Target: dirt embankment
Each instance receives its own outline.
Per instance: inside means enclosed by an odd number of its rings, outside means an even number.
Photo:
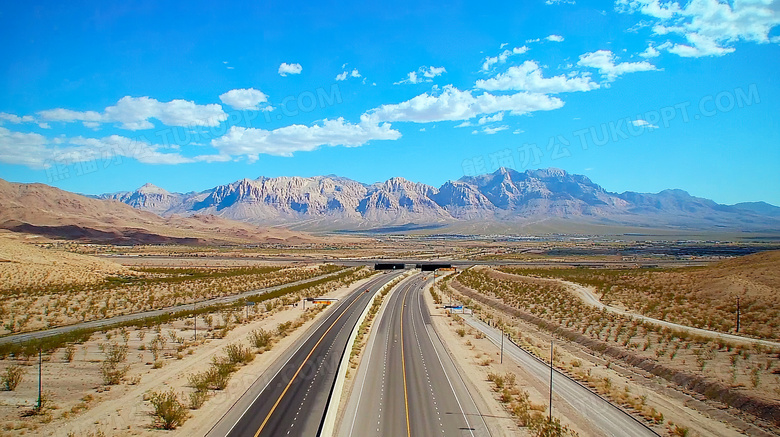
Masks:
[[[668,367],[620,348],[612,346],[602,341],[593,339],[582,334],[565,328],[521,310],[505,304],[497,299],[493,299],[464,286],[455,279],[449,283],[457,291],[475,300],[512,315],[568,340],[582,345],[595,352],[617,359],[674,383],[681,387],[701,394],[710,399],[721,402],[768,421],[780,427],[780,403],[769,400],[755,398],[736,391],[721,383],[708,380],[700,376]]]

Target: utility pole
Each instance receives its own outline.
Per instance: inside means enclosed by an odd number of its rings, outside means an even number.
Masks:
[[[41,410],[42,400],[42,348],[40,344],[39,347],[39,375],[38,393],[37,410],[39,411]]]
[[[550,374],[550,386],[549,409],[549,415],[548,419],[550,423],[552,420],[552,409],[553,387],[553,341],[551,338],[551,343]]]
[[[197,304],[195,304],[193,310],[194,308],[194,340],[197,341],[197,315],[198,317],[197,310]]]
[[[504,342],[504,338],[505,334],[504,333],[504,328],[502,324],[501,331],[502,333],[501,338],[501,344],[500,361],[501,365],[503,362],[503,358]]]
[[[739,333],[740,325],[740,298],[741,297],[737,296],[737,301],[736,320],[736,333]]]

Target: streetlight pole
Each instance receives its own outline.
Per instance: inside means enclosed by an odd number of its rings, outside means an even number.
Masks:
[[[551,423],[552,419],[552,409],[553,387],[553,351],[554,353],[553,346],[553,341],[551,338],[551,346],[550,351],[551,349],[550,366],[550,383],[549,406],[549,415],[548,419]]]
[[[739,333],[740,325],[740,298],[741,297],[737,296],[737,302],[736,321],[736,333]]]
[[[42,400],[42,348],[39,344],[39,372],[38,377],[39,375],[38,393],[37,410],[39,411],[41,410]]]
[[[503,358],[504,342],[504,338],[505,334],[504,333],[504,328],[502,324],[501,331],[502,333],[501,338],[501,344],[500,361],[501,365],[503,362]]]

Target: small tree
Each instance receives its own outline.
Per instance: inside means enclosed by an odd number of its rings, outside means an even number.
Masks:
[[[129,365],[120,365],[127,360],[128,345],[122,345],[113,343],[107,346],[105,344],[100,346],[103,351],[106,358],[101,364],[101,374],[106,385],[117,385],[127,373],[129,369]]]
[[[151,414],[154,420],[155,427],[167,430],[172,430],[183,424],[188,417],[188,412],[186,408],[172,388],[169,392],[153,392],[150,397],[150,402],[154,408]]]

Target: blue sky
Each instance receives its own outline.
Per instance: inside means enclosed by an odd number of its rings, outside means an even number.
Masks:
[[[543,0],[524,2],[474,2],[442,7],[437,3],[414,2],[296,3],[131,2],[85,2],[76,7],[40,2],[0,5],[0,36],[5,46],[0,62],[0,178],[17,182],[42,182],[71,191],[93,194],[133,189],[149,181],[171,191],[201,190],[242,178],[336,174],[369,183],[397,176],[437,186],[448,180],[509,167],[520,171],[551,166],[586,175],[609,190],[653,192],[676,187],[724,203],[763,200],[780,206],[780,84],[777,79],[780,55],[780,0],[660,2],[656,0],[578,1]]]

